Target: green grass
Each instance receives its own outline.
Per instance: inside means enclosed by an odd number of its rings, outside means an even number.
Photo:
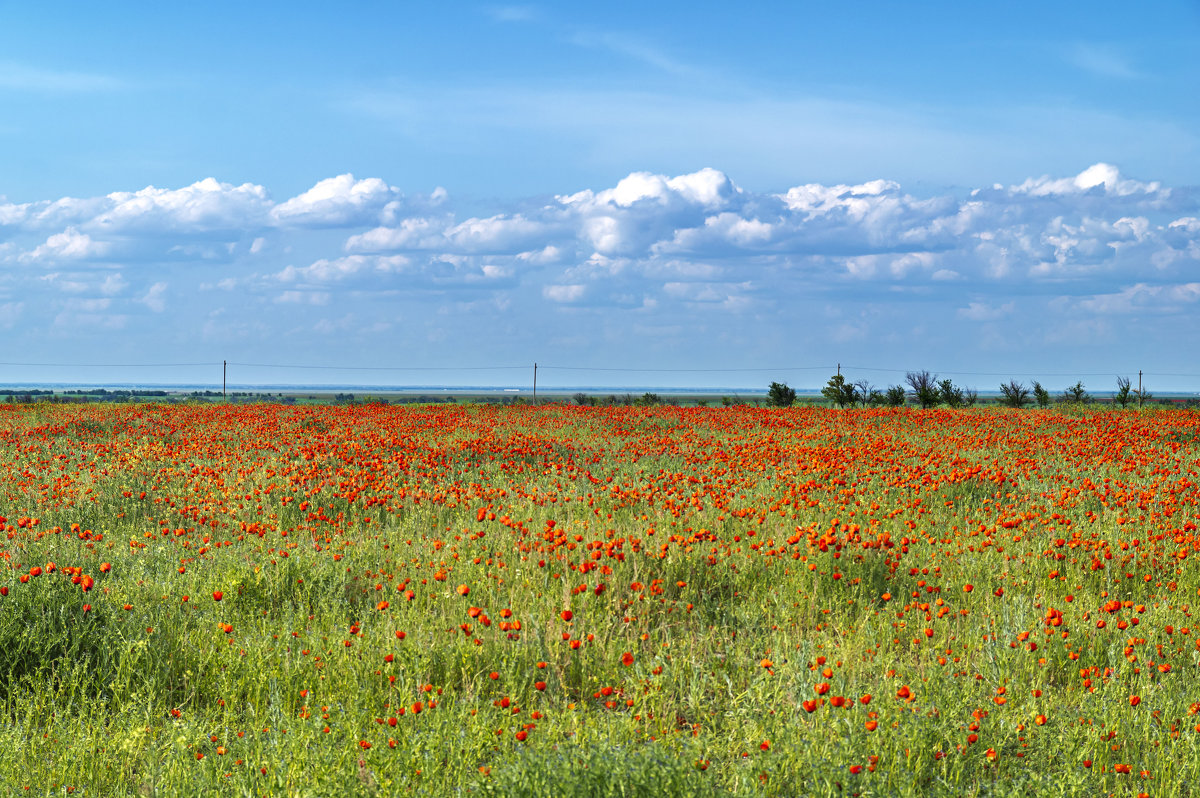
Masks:
[[[1200,780],[1197,639],[1190,610],[1200,587],[1192,562],[1171,555],[1195,543],[1196,482],[1195,421],[1185,414],[720,409],[32,406],[0,414],[7,526],[0,596],[0,793],[30,795],[714,795],[1187,795]],[[88,592],[71,582],[72,568],[96,580]],[[999,522],[1022,512],[1036,515],[1009,530]],[[1107,613],[1112,598],[1132,603]]]

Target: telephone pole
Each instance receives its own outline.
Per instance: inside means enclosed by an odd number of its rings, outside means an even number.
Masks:
[[[1143,399],[1142,376],[1143,372],[1139,368],[1139,381],[1138,388],[1139,408],[1143,407]]]
[[[223,360],[223,373],[222,396],[224,400],[226,397],[226,383],[227,361]]]
[[[534,365],[533,376],[533,403],[536,407],[537,403],[537,364],[535,361]]]

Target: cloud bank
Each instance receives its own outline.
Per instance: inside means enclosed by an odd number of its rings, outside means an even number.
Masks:
[[[1016,185],[993,185],[917,196],[886,177],[859,184],[799,183],[772,193],[750,193],[717,168],[670,176],[635,171],[611,186],[569,191],[546,199],[503,202],[468,215],[444,190],[409,195],[379,177],[331,176],[294,197],[276,201],[264,186],[204,179],[175,190],[152,187],[87,198],[66,197],[20,204],[0,202],[0,309],[54,335],[88,326],[125,332],[132,341],[174,317],[182,335],[224,343],[242,334],[265,338],[294,336],[327,353],[321,342],[333,334],[382,341],[416,330],[444,354],[465,335],[508,329],[514,317],[527,318],[513,342],[542,342],[574,357],[598,340],[623,350],[646,351],[641,339],[687,344],[701,331],[728,354],[749,340],[729,330],[750,329],[764,358],[779,348],[782,333],[834,350],[857,341],[896,349],[903,338],[918,346],[938,328],[972,340],[955,351],[937,336],[944,357],[1056,344],[1081,348],[1131,335],[1130,324],[1182,329],[1200,305],[1200,193],[1194,188],[1131,178],[1112,165],[1098,162],[1074,175],[1032,177]],[[29,319],[35,306],[52,311]]]

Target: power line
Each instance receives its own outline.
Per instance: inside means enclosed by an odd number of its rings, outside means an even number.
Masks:
[[[1078,372],[1015,372],[1016,376],[1055,377],[1102,377],[1113,376],[1118,372],[1094,372],[1090,373]],[[986,372],[921,369],[921,371],[930,371],[930,373],[966,376],[988,376],[1009,377],[1013,376],[1014,372]],[[896,373],[910,373],[916,370],[909,369],[879,368],[845,365],[844,368],[862,371],[872,371]],[[1155,374],[1151,376],[1200,376],[1196,375],[1172,374]],[[1147,376],[1152,374],[1146,371]]]
[[[215,367],[220,366],[221,362],[185,363],[44,363],[22,362],[0,362],[0,366],[51,367],[94,368],[157,368],[180,367]]]
[[[306,363],[257,363],[229,361],[227,365],[248,368],[286,369],[331,371],[428,372],[524,371],[530,369],[529,365],[451,366],[380,366],[334,365]],[[651,374],[666,373],[784,373],[788,372],[834,370],[834,365],[762,367],[694,368],[649,368],[539,365],[539,369],[560,371]],[[928,369],[909,369],[843,365],[844,370],[903,374],[918,371],[957,376],[996,377],[1030,377],[1075,378],[1110,377],[1121,374],[1119,370],[1102,372],[1057,372],[1015,371],[993,372]],[[0,361],[0,367],[95,368],[214,368],[222,367],[222,362],[146,363],[25,362]],[[1160,372],[1144,372],[1145,377],[1200,378],[1200,373]]]
[[[234,366],[264,368],[275,368],[323,370],[378,371],[479,371],[502,370],[528,370],[529,366],[525,365],[517,366],[478,366],[464,367],[452,366],[430,367],[404,366],[338,366],[315,364],[284,364],[262,363],[246,363],[229,361],[227,365]]]
[[[564,371],[621,372],[648,373],[720,373],[743,372],[774,372],[812,370],[825,370],[835,368],[831,366],[801,366],[777,368],[660,368],[656,369],[611,367],[581,367],[559,366],[538,366],[542,369],[550,369]]]

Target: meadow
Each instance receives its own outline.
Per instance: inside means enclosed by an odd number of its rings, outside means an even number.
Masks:
[[[1200,417],[1185,411],[825,409],[528,406],[36,405],[0,405],[0,793],[15,795],[1140,795],[1189,795],[1200,791],[1200,642],[1198,552]]]

